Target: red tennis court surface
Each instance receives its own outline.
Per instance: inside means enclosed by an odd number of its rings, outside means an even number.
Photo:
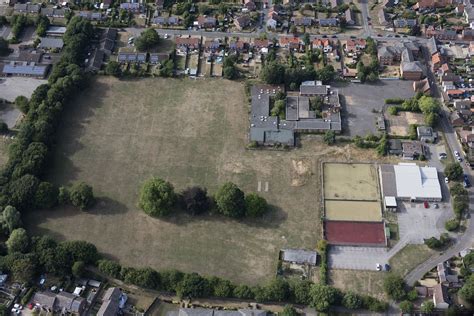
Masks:
[[[356,222],[334,221],[325,221],[325,234],[327,239],[330,244],[341,245],[352,245],[375,246],[386,246],[386,240],[384,228],[384,224],[379,222]]]

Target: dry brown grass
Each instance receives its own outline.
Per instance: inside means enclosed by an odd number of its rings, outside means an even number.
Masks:
[[[121,81],[108,77],[99,77],[68,109],[57,135],[61,136],[55,152],[51,180],[58,184],[69,184],[81,180],[93,185],[99,203],[91,210],[84,213],[70,207],[47,211],[30,212],[25,220],[31,232],[42,234],[47,233],[61,239],[81,239],[95,243],[100,251],[125,265],[141,267],[150,266],[159,270],[172,268],[228,278],[238,282],[254,284],[269,280],[275,274],[279,248],[290,247],[313,248],[321,235],[320,218],[320,162],[336,156],[339,161],[357,160],[372,161],[376,159],[375,152],[357,149],[350,145],[326,147],[318,137],[304,137],[302,148],[290,151],[246,150],[248,127],[248,106],[243,84],[222,80],[188,80],[154,79],[131,81]],[[157,219],[147,216],[136,207],[139,187],[150,176],[159,176],[173,183],[177,191],[192,185],[206,186],[211,194],[225,181],[234,181],[246,192],[256,192],[259,183],[268,182],[269,192],[259,192],[272,206],[272,211],[261,219],[235,220],[212,215],[193,217],[180,213],[165,219]],[[294,186],[295,162],[304,161],[303,181],[300,186]]]

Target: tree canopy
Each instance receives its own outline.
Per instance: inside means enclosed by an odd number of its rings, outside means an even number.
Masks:
[[[17,228],[12,231],[6,243],[8,250],[9,253],[13,253],[18,252],[22,253],[26,252],[29,245],[29,239],[25,229],[21,228]]]
[[[7,206],[6,206],[2,214],[1,218],[1,222],[3,230],[8,234],[9,234],[15,229],[21,226],[21,216],[19,212],[17,211],[15,207],[9,205]]]
[[[154,177],[145,182],[142,187],[140,192],[139,201],[139,206],[143,211],[149,215],[158,217],[167,215],[171,212],[171,208],[174,204],[176,200],[176,195],[174,191],[174,187],[168,182],[160,178]]]
[[[83,182],[79,182],[72,187],[69,194],[70,200],[72,205],[78,207],[82,210],[88,209],[94,204],[95,200],[92,187]]]
[[[250,193],[245,196],[245,202],[246,216],[255,217],[259,217],[266,213],[267,209],[268,211],[268,206],[267,202],[264,198],[260,196],[255,193]]]
[[[232,217],[242,217],[245,213],[245,205],[244,194],[235,184],[231,182],[227,182],[218,189],[215,195],[215,198],[218,209],[218,211],[224,215]]]
[[[182,196],[186,211],[192,215],[197,215],[203,213],[207,211],[209,207],[209,200],[206,189],[196,186],[187,188],[182,192]]]
[[[150,28],[142,32],[140,36],[135,40],[135,47],[140,51],[146,51],[156,46],[159,42],[159,35],[154,29]]]
[[[459,180],[463,174],[463,170],[461,165],[460,164],[456,162],[457,163],[451,163],[446,166],[444,170],[445,176],[448,177],[449,180]]]
[[[405,296],[406,295],[405,288],[405,284],[403,278],[396,274],[391,273],[386,275],[383,282],[383,286],[384,290],[388,296],[395,300],[402,300]]]

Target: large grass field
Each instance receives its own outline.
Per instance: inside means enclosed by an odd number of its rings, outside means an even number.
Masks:
[[[152,79],[133,81],[121,81],[108,77],[100,77],[68,106],[58,132],[59,138],[54,154],[50,180],[61,186],[83,180],[92,185],[99,200],[94,208],[86,212],[67,207],[30,213],[25,220],[29,230],[39,234],[47,233],[59,239],[79,239],[93,242],[101,252],[125,265],[140,267],[150,266],[159,270],[173,268],[229,278],[237,282],[255,284],[270,280],[275,274],[279,249],[288,247],[313,248],[321,235],[320,218],[320,162],[334,156],[339,160],[358,159],[370,160],[376,157],[374,153],[354,148],[350,145],[326,147],[317,135],[303,140],[303,148],[290,151],[246,150],[248,127],[248,103],[243,84],[222,80],[196,80]],[[225,181],[233,181],[246,192],[257,192],[260,181],[261,194],[272,206],[272,211],[261,219],[235,220],[213,215],[193,217],[180,213],[165,219],[150,218],[137,208],[137,199],[140,185],[150,176],[159,176],[173,183],[177,191],[192,185],[206,186],[211,194]]]

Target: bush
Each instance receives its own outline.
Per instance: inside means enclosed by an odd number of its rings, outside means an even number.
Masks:
[[[216,204],[219,212],[226,216],[235,217],[242,217],[245,213],[245,206],[244,193],[233,183],[227,182],[218,189],[215,195]]]
[[[210,289],[209,284],[207,280],[196,273],[192,273],[190,274],[185,274],[183,278],[177,286],[177,295],[182,298],[188,298],[207,297],[210,293]]]
[[[268,205],[265,199],[262,197],[254,193],[250,193],[245,196],[245,202],[246,216],[255,217],[259,217],[263,215],[268,209]]]
[[[30,300],[32,297],[35,291],[36,290],[32,287],[31,286],[23,297],[22,296],[21,303],[23,305],[27,305]]]
[[[141,189],[140,193],[139,202],[139,207],[146,213],[151,216],[159,217],[168,215],[171,211],[171,208],[174,204],[176,200],[176,195],[175,195],[173,186],[168,182],[162,179],[154,177],[145,182]]]
[[[294,307],[295,306],[289,305],[285,305],[283,310],[280,314],[279,312],[278,315],[283,316],[298,316],[299,314]]]
[[[402,313],[406,313],[410,314],[412,313],[414,309],[414,304],[409,301],[405,300],[400,303],[400,308],[402,312]]]
[[[383,284],[384,290],[388,296],[397,301],[404,299],[406,295],[405,288],[405,284],[403,278],[402,278],[398,275],[391,273],[385,277]]]
[[[347,292],[344,296],[342,302],[342,303],[345,308],[352,309],[358,309],[362,307],[362,299],[356,294],[352,292]]]
[[[391,106],[389,107],[388,108],[388,113],[391,115],[398,115],[399,108],[395,106]]]
[[[335,144],[336,140],[335,136],[335,132],[331,130],[325,133],[323,138],[324,142],[328,145],[332,145]]]
[[[385,104],[395,104],[399,105],[403,103],[406,100],[402,98],[388,98],[386,99],[385,100]]]
[[[38,186],[35,196],[35,206],[40,209],[48,209],[52,208],[57,205],[58,197],[58,189],[52,184],[48,182],[41,182]]]
[[[72,266],[72,273],[76,278],[80,278],[84,276],[85,268],[85,263],[82,261],[76,261]]]
[[[448,231],[455,231],[459,228],[460,222],[457,218],[454,218],[447,221],[446,221],[445,225],[445,229]]]
[[[448,177],[449,180],[458,180],[462,178],[463,172],[462,166],[458,163],[449,163],[445,168],[444,172],[446,177]]]
[[[109,276],[114,278],[118,278],[120,275],[121,268],[120,264],[114,261],[103,259],[98,261],[98,268],[100,272],[104,273]]]

